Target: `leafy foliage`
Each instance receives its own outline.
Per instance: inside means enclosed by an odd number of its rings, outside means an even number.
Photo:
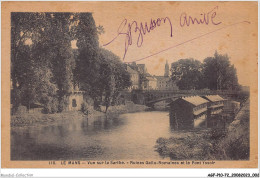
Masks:
[[[172,80],[176,81],[179,88],[183,90],[197,89],[201,89],[205,88],[213,90],[232,90],[239,89],[237,74],[234,65],[231,65],[228,56],[219,54],[216,52],[213,57],[208,57],[201,63],[200,61],[192,59],[181,59],[176,62],[172,63],[171,70],[172,76]]]
[[[229,58],[227,55],[223,55],[219,54],[216,52],[213,57],[209,57],[204,60],[203,67],[203,74],[205,81],[205,86],[210,89],[214,90],[233,89],[237,89],[238,87],[238,81],[235,66],[230,64]]]
[[[202,75],[201,70],[202,72],[202,66],[200,61],[192,59],[181,59],[176,62],[172,63],[171,69],[172,75],[172,79],[176,81],[179,88],[183,90],[198,89],[201,87],[200,83]]]
[[[74,86],[80,84],[80,89],[87,92],[94,100],[95,105],[99,105],[102,101],[102,97],[105,96],[105,100],[110,104],[119,91],[129,86],[129,77],[120,59],[111,52],[100,48],[98,40],[98,35],[105,32],[102,26],[97,27],[91,13],[11,13],[11,70],[12,92],[11,97],[13,108],[17,108],[21,105],[25,105],[29,110],[32,103],[41,103],[44,107],[44,112],[51,113],[64,110],[68,104],[67,99],[67,95],[72,92]],[[73,49],[71,44],[73,40],[77,41],[78,50]]]
[[[100,80],[102,84],[101,87],[103,87],[105,99],[106,111],[111,104],[115,104],[117,96],[118,96],[120,91],[130,86],[131,85],[130,76],[123,65],[120,61],[120,58],[111,52],[107,50],[103,49],[100,49],[100,55],[102,63],[101,62],[100,69]]]
[[[11,75],[13,91],[12,98],[12,103],[14,103],[14,107],[17,107],[22,104],[30,108],[31,103],[40,102],[47,105],[49,97],[55,95],[57,90],[56,85],[52,81],[53,76],[50,68],[49,67],[49,62],[47,56],[41,58],[40,54],[46,54],[44,49],[41,53],[37,53],[37,50],[39,47],[35,41],[40,39],[44,35],[43,30],[45,22],[45,18],[44,14],[40,13],[12,13],[11,42],[12,46],[11,65],[12,63],[11,71]]]

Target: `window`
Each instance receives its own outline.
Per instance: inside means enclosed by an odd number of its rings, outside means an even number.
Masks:
[[[77,107],[76,99],[72,99],[72,107]]]

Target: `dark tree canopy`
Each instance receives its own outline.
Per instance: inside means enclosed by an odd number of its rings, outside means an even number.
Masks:
[[[131,85],[130,76],[129,74],[120,60],[120,58],[111,52],[107,50],[101,48],[100,51],[101,62],[100,69],[100,74],[101,88],[103,85],[103,91],[104,91],[106,110],[108,106],[115,102],[116,99],[118,95],[121,90],[125,89]]]
[[[215,52],[214,57],[208,57],[201,63],[200,61],[192,59],[181,59],[176,62],[172,63],[171,70],[172,76],[172,80],[176,81],[179,88],[183,90],[197,89],[201,89],[206,88],[212,90],[234,90],[239,88],[238,80],[236,70],[234,66],[230,64],[229,57],[226,55],[222,55]]]
[[[177,82],[177,87],[178,85],[179,89],[183,90],[200,89],[201,85],[200,86],[200,81],[202,77],[202,72],[201,74],[202,68],[202,66],[200,61],[192,59],[181,59],[176,62],[172,63],[171,67],[172,79],[173,80]]]
[[[226,55],[222,55],[215,52],[214,57],[208,57],[204,60],[203,65],[203,73],[205,85],[208,88],[212,90],[231,90],[238,89],[239,86],[237,76],[236,70],[234,66],[230,64],[229,57]]]
[[[98,72],[100,67],[99,47],[98,40],[98,34],[94,20],[91,13],[85,13],[83,14],[82,14],[78,17],[79,21],[76,30],[75,36],[77,41],[77,45],[79,54],[78,54],[76,74],[75,73],[76,78],[81,85],[81,89],[83,90],[90,91],[90,96],[95,97],[100,96],[100,92],[101,92],[98,86],[99,80],[100,77]]]
[[[13,88],[11,100],[15,108],[22,104],[30,108],[31,103],[37,102],[41,102],[47,108],[50,103],[53,102],[53,96],[55,96],[58,89],[54,81],[54,78],[51,67],[51,51],[50,53],[51,46],[46,42],[49,38],[50,32],[47,27],[51,26],[51,22],[48,21],[45,13],[12,13],[11,16],[11,72],[12,88]]]
[[[41,103],[45,108],[46,112],[55,112],[64,110],[66,106],[66,96],[73,91],[73,86],[80,83],[80,89],[87,92],[94,100],[101,99],[103,95],[115,96],[120,90],[129,86],[129,77],[124,69],[122,62],[112,52],[99,48],[98,35],[105,32],[102,26],[96,27],[95,22],[91,13],[11,13],[11,71],[12,91],[11,100],[14,109],[21,105],[25,105],[29,110],[31,103]],[[72,49],[72,41],[77,41],[77,49]]]

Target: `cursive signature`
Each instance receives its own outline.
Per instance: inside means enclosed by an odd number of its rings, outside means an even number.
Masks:
[[[145,36],[148,32],[149,33],[157,27],[159,27],[163,24],[167,23],[168,21],[170,28],[170,37],[174,36],[173,35],[173,30],[171,21],[169,17],[166,17],[162,18],[157,18],[156,20],[152,19],[151,20],[149,25],[146,21],[144,24],[141,21],[140,25],[136,22],[138,21],[133,21],[130,23],[128,23],[127,19],[124,19],[120,25],[119,26],[117,31],[117,35],[109,42],[103,45],[104,46],[106,46],[113,42],[115,40],[121,35],[124,35],[125,37],[125,49],[123,59],[124,60],[129,47],[130,46],[133,44],[133,40],[132,35],[133,32],[137,34],[138,35],[136,43],[137,47],[141,47],[144,41],[144,34]]]
[[[184,12],[181,14],[180,19],[180,26],[183,27],[186,25],[188,26],[192,23],[193,24],[204,24],[208,25],[210,22],[210,20],[213,25],[218,25],[222,23],[223,22],[218,22],[217,24],[214,20],[214,18],[215,18],[217,14],[216,11],[218,8],[218,6],[217,6],[212,9],[212,10],[207,13],[199,14],[203,17],[199,18],[194,18],[190,16],[188,17],[186,13]]]
[[[103,46],[107,46],[115,40],[120,36],[124,36],[125,38],[125,42],[124,47],[125,45],[123,60],[125,59],[128,49],[133,43],[133,39],[132,34],[137,34],[138,36],[136,43],[137,47],[141,47],[144,41],[144,35],[145,35],[163,24],[168,23],[170,27],[170,37],[174,36],[173,35],[173,29],[171,21],[169,17],[166,17],[162,18],[158,18],[155,20],[151,19],[150,24],[146,22],[143,25],[142,21],[139,25],[137,21],[133,21],[129,24],[127,19],[124,19],[117,29],[117,35],[109,42],[103,45]],[[180,16],[180,22],[179,20],[180,27],[184,27],[186,25],[187,27],[191,25],[199,25],[201,24],[208,25],[212,24],[216,26],[222,24],[222,22],[221,21],[217,22],[215,18],[217,15],[218,6],[215,6],[215,7],[206,13],[200,14],[200,18],[196,17],[188,16],[184,11]],[[225,26],[219,27],[219,28],[209,32],[201,34],[192,38],[177,44],[173,45],[154,53],[147,56],[132,60],[130,62],[126,62],[124,63],[128,63],[140,61],[146,59],[164,52],[177,47],[198,39],[212,34],[218,31],[226,29],[236,25],[243,24],[250,24],[250,22],[248,21],[242,21],[234,23]]]

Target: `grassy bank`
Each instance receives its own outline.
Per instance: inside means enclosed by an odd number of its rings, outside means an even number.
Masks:
[[[91,110],[89,111],[89,115],[87,116],[80,111],[70,111],[52,114],[32,113],[24,113],[16,114],[11,116],[11,127],[12,127],[33,126],[41,124],[50,124],[61,120],[76,119],[86,119],[87,117],[90,119],[94,119],[98,117],[106,117],[104,116],[111,117],[115,117],[119,115],[119,114],[137,112],[144,111],[148,108],[146,106],[142,105],[130,104],[125,105],[113,106],[112,106],[108,108],[108,109],[107,113],[103,112],[105,111],[105,107],[101,107],[101,112],[99,111]]]
[[[220,140],[220,141],[217,146],[219,151],[219,154],[222,154],[224,159],[240,160],[240,159],[244,160],[249,159],[249,144],[250,146],[249,137],[250,132],[249,128],[250,126],[249,121],[250,113],[249,100],[246,102],[243,107],[237,115],[234,121],[230,124],[228,128],[226,137]]]
[[[169,138],[159,138],[155,147],[156,149],[162,157],[169,157],[174,160],[182,160],[186,159],[195,160],[245,160],[249,159],[249,101],[247,101],[236,117],[234,121],[230,124],[226,130],[214,129],[210,129],[187,131],[180,131],[175,133],[173,137]]]
[[[47,124],[52,123],[56,121],[68,119],[82,119],[85,117],[83,113],[79,111],[72,111],[70,112],[66,112],[51,114],[33,113],[26,113],[18,114],[11,116],[11,127],[24,126],[33,126],[41,124]]]
[[[141,105],[130,103],[125,105],[112,106],[108,108],[106,115],[109,116],[117,115],[127,113],[141,112],[147,110],[148,108],[148,107],[144,105]],[[104,112],[105,111],[105,107],[102,107],[102,111]]]

